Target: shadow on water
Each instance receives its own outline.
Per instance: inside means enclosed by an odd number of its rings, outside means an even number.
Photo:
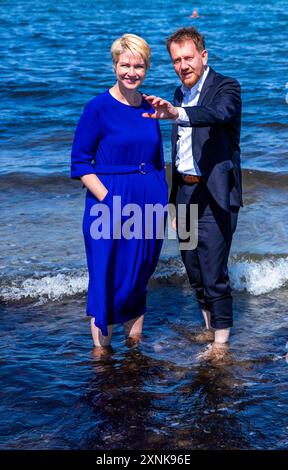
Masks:
[[[164,360],[151,358],[135,348],[124,353],[121,359],[116,360],[113,350],[105,356],[93,358],[93,378],[87,386],[82,398],[91,409],[96,421],[80,444],[80,448],[99,449],[186,449],[239,449],[252,447],[249,441],[249,430],[245,424],[241,422],[241,403],[249,398],[242,381],[237,376],[237,368],[242,366],[229,366],[200,364],[189,367],[183,367]]]
[[[189,288],[169,287],[151,288],[143,337],[138,345],[127,345],[121,326],[115,328],[112,345],[105,355],[98,355],[92,345],[88,319],[83,314],[86,305],[83,299],[50,303],[30,309],[24,306],[3,308],[3,323],[1,333],[1,397],[0,416],[2,449],[162,449],[286,449],[288,442],[286,407],[288,393],[286,375],[285,345],[287,338],[287,327],[283,321],[287,312],[286,294],[279,291],[268,295],[255,297],[242,294],[235,295],[235,325],[231,339],[231,348],[224,362],[199,361],[196,356],[207,345],[194,342],[192,333],[199,327],[201,317]]]
[[[250,299],[245,295],[239,296],[236,302],[236,319],[238,326],[230,351],[223,362],[198,362],[197,353],[204,347],[191,341],[194,324],[186,314],[185,302],[189,303],[191,316],[191,293],[182,290],[183,299],[178,298],[179,303],[162,319],[147,320],[146,326],[148,330],[138,347],[127,349],[120,347],[121,351],[111,350],[103,357],[93,356],[93,374],[82,398],[90,408],[96,420],[80,444],[82,448],[103,449],[221,449],[285,448],[287,444],[287,429],[283,427],[285,420],[285,409],[282,401],[288,398],[284,375],[286,365],[283,345],[287,336],[287,328],[281,324],[281,315],[275,315],[272,298]],[[267,302],[268,310],[261,311],[262,319],[258,318],[256,306]],[[158,322],[158,332],[154,337],[149,328]],[[267,326],[273,313],[275,322],[268,333]],[[167,292],[160,294],[154,291],[151,297],[167,296]],[[180,308],[181,312],[180,318],[172,315]],[[177,290],[170,291],[170,302]],[[250,329],[250,322],[254,327],[254,331]],[[282,422],[281,433],[278,427]]]

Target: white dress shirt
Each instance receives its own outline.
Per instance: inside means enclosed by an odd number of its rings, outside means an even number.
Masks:
[[[209,71],[209,66],[207,66],[203,74],[195,85],[190,90],[183,85],[182,84],[181,90],[183,94],[182,107],[177,108],[179,112],[179,117],[174,122],[178,124],[178,139],[176,149],[176,165],[177,171],[184,174],[201,176],[201,173],[196,161],[193,157],[192,148],[192,127],[184,127],[180,126],[190,121],[187,114],[183,108],[189,106],[195,106],[197,105],[202,88]]]

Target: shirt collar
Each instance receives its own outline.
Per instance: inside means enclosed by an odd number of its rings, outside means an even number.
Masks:
[[[196,92],[200,93],[201,91],[207,76],[211,67],[207,66],[206,67],[204,72],[196,84],[190,89],[188,88],[184,85],[181,86],[181,90],[184,95],[192,94],[191,95],[198,93]]]

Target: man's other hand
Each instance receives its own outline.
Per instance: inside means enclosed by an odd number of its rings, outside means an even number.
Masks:
[[[176,217],[174,217],[171,222],[172,229],[176,231],[177,230]]]

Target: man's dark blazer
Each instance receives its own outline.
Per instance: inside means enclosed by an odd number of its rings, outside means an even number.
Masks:
[[[240,139],[241,113],[241,92],[239,83],[235,80],[217,73],[210,68],[199,97],[198,105],[184,108],[189,118],[190,124],[187,125],[192,128],[192,137],[193,155],[210,192],[220,207],[229,212],[231,206],[239,207],[243,205],[242,198],[242,186],[240,162],[240,149],[239,145]],[[170,197],[170,203],[176,204],[176,196],[179,183],[179,174],[175,168],[176,150],[176,145],[178,137],[178,125],[173,123],[172,136],[172,187]],[[176,89],[174,97],[174,106],[181,106],[183,97],[181,86]]]

